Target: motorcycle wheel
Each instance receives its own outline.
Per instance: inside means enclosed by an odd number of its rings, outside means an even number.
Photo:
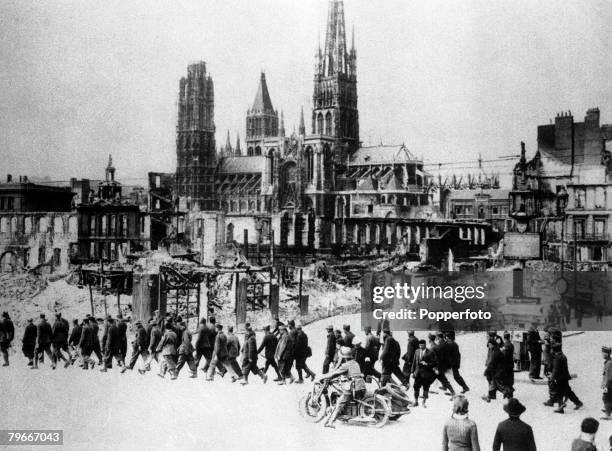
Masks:
[[[387,400],[380,396],[373,396],[365,398],[362,402],[365,404],[360,404],[360,416],[374,420],[369,426],[376,428],[381,428],[388,423],[390,414],[390,409]]]
[[[302,397],[299,402],[299,410],[302,417],[308,421],[314,423],[320,422],[326,415],[327,411],[328,404],[326,396],[321,396],[318,402],[311,402],[312,397],[312,393],[310,392]]]

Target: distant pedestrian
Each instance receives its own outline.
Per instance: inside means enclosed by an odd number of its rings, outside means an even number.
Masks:
[[[158,376],[164,378],[167,371],[173,380],[177,378],[176,369],[176,359],[178,343],[178,339],[173,329],[172,323],[169,320],[164,323],[165,330],[161,340],[157,347],[156,351],[161,353],[163,358]]]
[[[343,334],[344,346],[351,348],[353,347],[353,341],[355,337],[355,335],[350,329],[350,325],[346,324],[343,327]]]
[[[228,360],[229,368],[231,368],[234,373],[232,377],[232,383],[242,378],[243,376],[242,371],[237,359],[240,355],[241,349],[241,345],[238,337],[234,334],[234,330],[233,326],[228,326],[227,342]]]
[[[488,343],[488,351],[484,374],[487,379],[489,387],[487,395],[481,396],[484,401],[489,402],[496,398],[497,391],[503,394],[503,397],[508,399],[512,397],[512,389],[507,384],[507,377],[505,364],[501,350],[499,348],[497,340],[491,338]]]
[[[131,357],[129,362],[122,371],[123,372],[127,369],[132,370],[137,362],[139,355],[142,359],[143,363],[143,368],[140,369],[144,372],[144,368],[148,359],[148,348],[149,342],[146,329],[143,326],[141,321],[136,321],[134,325],[135,327],[132,345]]]
[[[25,357],[28,358],[28,366],[32,367],[34,364],[34,356],[36,347],[37,337],[37,327],[33,324],[33,320],[31,318],[27,320],[27,324],[24,330],[22,341],[22,351]]]
[[[194,354],[194,348],[192,344],[192,335],[190,331],[185,328],[182,333],[181,340],[178,350],[178,359],[176,369],[176,375],[178,375],[186,363],[190,371],[190,378],[197,378],[197,366],[196,368],[193,352]]]
[[[459,372],[461,363],[461,355],[459,347],[455,340],[455,331],[450,331],[446,333],[447,347],[447,353],[454,380],[460,385],[462,389],[461,393],[465,393],[470,390],[465,381]]]
[[[419,342],[418,338],[415,336],[415,332],[412,330],[408,332],[407,350],[405,354],[402,356],[402,360],[404,360],[402,371],[404,375],[408,378],[410,377],[414,355],[419,346],[418,344]]]
[[[3,358],[3,367],[9,366],[9,355],[8,351],[14,338],[14,326],[9,314],[5,311],[2,315],[2,319],[0,319],[0,352]]]
[[[223,325],[220,324],[216,324],[216,333],[211,364],[206,379],[208,381],[213,381],[214,379],[215,370],[218,370],[219,373],[223,378],[227,372],[227,367],[229,366],[228,361],[227,338],[223,331]]]
[[[532,427],[520,420],[520,416],[526,409],[517,398],[511,398],[503,408],[509,416],[508,420],[503,421],[498,424],[493,443],[493,451],[500,451],[503,445],[503,451],[536,451],[536,446]]]
[[[446,423],[443,428],[442,451],[480,451],[480,448],[476,423],[468,418],[469,404],[468,400],[463,396],[460,395],[455,398],[453,405],[453,412],[451,417]]]
[[[257,364],[258,354],[257,350],[256,335],[254,331],[249,327],[246,333],[244,347],[242,367],[242,374],[244,380],[240,383],[243,385],[248,385],[248,377],[250,373],[256,374],[260,376],[265,384],[267,381],[267,376],[259,368]]]
[[[121,313],[118,313],[116,323],[119,335],[120,345],[120,352],[124,359],[126,358],[128,345],[127,336],[127,328],[128,326]]]
[[[112,363],[113,357],[117,362],[118,366],[124,366],[124,355],[122,354],[123,344],[120,329],[113,318],[108,318],[108,325],[106,331],[106,336],[104,350],[104,364],[100,371],[105,372],[112,367]]]
[[[573,440],[572,445],[571,451],[598,451],[594,444],[595,440],[595,436],[598,430],[599,426],[599,422],[594,418],[588,417],[583,420],[581,424],[581,432],[579,437]]]
[[[333,363],[335,357],[336,351],[336,340],[332,325],[328,325],[326,329],[327,332],[326,341],[322,371],[323,374],[327,374],[330,368],[330,364]]]
[[[429,388],[436,378],[435,370],[436,366],[435,356],[432,350],[427,348],[425,340],[419,340],[419,348],[415,352],[411,369],[411,373],[414,378],[413,391],[414,389],[414,401],[411,405],[415,407],[419,405],[420,390],[423,388],[423,407],[426,407],[426,403],[429,396]]]
[[[554,410],[555,413],[564,414],[565,398],[569,398],[575,405],[575,410],[579,409],[584,405],[571,388],[569,384],[571,377],[568,367],[567,359],[562,350],[562,345],[559,343],[554,343],[552,347],[553,355],[553,366],[549,382],[550,399],[543,404],[550,406],[558,403],[558,408]]]
[[[315,373],[311,371],[306,362],[308,358],[312,356],[312,351],[309,345],[307,334],[303,331],[302,327],[299,323],[296,328],[297,330],[294,352],[296,364],[296,368],[298,375],[298,379],[297,383],[303,383],[303,373],[305,371],[306,377],[310,377],[313,382],[315,378]]]
[[[37,369],[39,360],[42,362],[45,353],[52,365],[52,368],[55,369],[55,365],[53,362],[53,358],[51,349],[52,329],[49,323],[48,323],[44,314],[40,314],[40,320],[37,326],[37,344],[35,352],[35,360],[34,365],[30,368]]]
[[[542,341],[536,326],[535,323],[529,330],[527,337],[527,348],[530,358],[530,364],[529,375],[530,379],[538,380],[543,378],[540,375],[542,360]]]
[[[148,352],[148,357],[147,361],[143,370],[139,370],[139,374],[144,374],[145,371],[150,371],[152,360],[159,362],[159,353],[157,350],[158,346],[161,341],[163,334],[160,325],[159,325],[161,321],[153,319],[149,321],[150,328]]]
[[[283,326],[280,326],[279,330],[280,332],[279,341],[276,348],[275,357],[278,363],[282,378],[278,385],[285,385],[288,378],[292,384],[295,381],[291,372],[291,358],[290,354],[292,351],[290,347],[290,341],[287,329]]]
[[[78,346],[82,332],[82,325],[79,324],[78,319],[73,319],[73,323],[68,340],[69,352],[71,365],[79,358],[79,353]]]
[[[504,335],[504,342],[501,349],[503,365],[504,367],[504,385],[511,396],[514,392],[514,346],[511,341],[511,335],[507,331]]]
[[[263,371],[266,374],[270,366],[276,371],[277,377],[274,381],[278,382],[282,380],[282,377],[277,363],[275,359],[275,354],[278,343],[278,338],[269,330],[271,329],[269,325],[264,326],[264,337],[257,351],[259,355],[264,350],[265,364]]]
[[[70,366],[70,360],[63,355],[62,351],[66,352],[69,356],[68,344],[69,326],[67,322],[62,318],[61,313],[57,312],[56,314],[56,318],[52,327],[52,342],[53,362],[56,366],[59,360],[65,361],[65,367]]]
[[[95,338],[94,337],[94,329],[91,325],[92,322],[95,322],[95,319],[87,317],[83,320],[83,325],[80,339],[78,344],[83,362],[83,370],[88,370],[90,364],[92,369],[94,368],[95,364],[94,360],[90,357],[94,349]]]
[[[196,333],[197,334],[195,348],[196,355],[195,356],[195,364],[197,368],[203,356],[206,361],[201,371],[207,372],[210,366],[216,334],[215,327],[215,317],[210,317],[207,325],[206,319],[202,318],[200,321],[200,325]]]
[[[384,329],[383,334],[383,349],[380,355],[382,366],[381,387],[392,381],[392,376],[395,375],[403,386],[408,387],[409,385],[409,379],[406,378],[400,369],[399,364],[401,349],[399,344],[392,335],[390,329]]]
[[[375,369],[375,364],[378,359],[380,348],[380,342],[378,337],[372,334],[371,326],[366,326],[365,329],[366,337],[364,349],[365,353],[364,369],[363,372],[364,377],[373,376],[380,380],[381,376],[380,372]],[[409,381],[409,374],[406,376]],[[418,339],[417,341],[417,348],[418,346]]]

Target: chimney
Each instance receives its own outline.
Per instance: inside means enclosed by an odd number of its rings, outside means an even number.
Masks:
[[[12,176],[11,174],[7,174],[7,179],[6,177],[7,183],[12,183]]]

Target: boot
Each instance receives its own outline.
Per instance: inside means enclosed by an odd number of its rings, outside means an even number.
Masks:
[[[561,403],[560,403],[558,408],[554,409],[553,412],[555,413],[564,414],[564,405]]]
[[[260,375],[262,379],[264,384],[266,384],[267,380],[268,380],[268,376],[262,372],[260,372]]]

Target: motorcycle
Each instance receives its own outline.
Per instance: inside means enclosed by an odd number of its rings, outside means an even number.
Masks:
[[[338,399],[343,393],[342,384],[348,380],[342,377],[331,380],[327,379],[315,382],[312,389],[299,400],[299,412],[307,421],[315,423],[320,421],[327,416],[331,414]],[[359,399],[353,398],[338,415],[337,420],[350,424],[378,428],[382,427],[390,420],[391,408],[389,400],[383,396],[376,394],[366,394],[365,398]]]
[[[398,385],[389,381],[385,386],[381,387],[378,379],[371,376],[368,376],[365,381],[369,383],[373,382],[379,387],[373,391],[373,395],[383,396],[389,403],[391,411],[389,419],[393,421],[398,420],[403,415],[410,413],[409,404],[410,406],[410,400],[402,388]]]

